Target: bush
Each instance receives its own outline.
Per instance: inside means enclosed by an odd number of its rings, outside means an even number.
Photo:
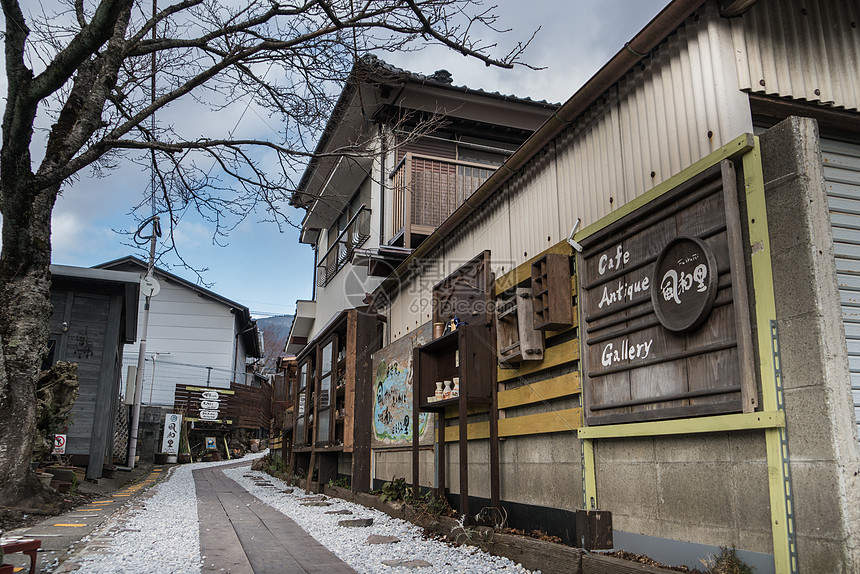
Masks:
[[[420,514],[433,517],[442,516],[456,516],[456,514],[445,499],[436,495],[432,490],[427,492],[422,496],[417,497],[412,500],[416,511]]]
[[[708,568],[709,574],[753,574],[752,569],[744,561],[737,557],[735,547],[730,548],[721,546],[719,555],[713,557],[709,560],[701,562]]]
[[[408,488],[405,483],[405,478],[401,477],[401,478],[392,477],[392,480],[383,484],[381,491],[380,499],[382,502],[405,501],[411,498],[411,488]]]
[[[351,476],[343,476],[336,479],[330,479],[329,486],[336,487],[340,487],[350,489],[351,487]]]

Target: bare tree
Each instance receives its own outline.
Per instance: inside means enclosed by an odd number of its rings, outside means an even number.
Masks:
[[[2,127],[2,155],[0,159],[0,208],[3,216],[0,297],[0,504],[41,508],[53,501],[30,472],[36,409],[35,386],[49,335],[50,299],[51,214],[59,192],[72,177],[104,173],[125,161],[153,161],[159,173],[150,192],[157,196],[157,210],[170,215],[171,224],[187,209],[195,209],[221,232],[254,209],[264,208],[283,222],[278,210],[294,187],[292,178],[312,152],[308,145],[332,110],[335,83],[343,81],[357,60],[370,51],[413,49],[425,43],[440,44],[491,65],[509,68],[518,63],[525,44],[498,58],[491,54],[497,46],[480,40],[481,34],[498,32],[493,7],[485,8],[479,0],[249,0],[176,0],[164,7],[132,0],[68,0],[51,13],[39,3],[39,13],[25,14],[18,0],[0,0],[5,18],[5,57],[8,91]],[[231,139],[230,134],[207,138],[182,136],[180,123],[169,127],[150,121],[154,113],[191,98],[203,113],[242,98],[268,111],[283,131],[277,141]],[[47,124],[43,150],[33,150],[35,129]],[[363,153],[362,149],[342,149],[338,153]],[[263,165],[260,150],[265,150],[270,162]]]

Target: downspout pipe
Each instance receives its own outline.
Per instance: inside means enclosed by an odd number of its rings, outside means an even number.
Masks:
[[[436,246],[529,161],[565,129],[569,126],[602,95],[623,77],[636,64],[645,57],[662,41],[704,4],[706,0],[674,0],[659,13],[552,115],[448,218],[405,260],[395,270],[377,289],[375,293],[386,290],[407,274],[413,260],[421,258]]]

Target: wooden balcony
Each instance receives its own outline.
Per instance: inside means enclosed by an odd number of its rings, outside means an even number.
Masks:
[[[451,160],[408,152],[391,173],[393,195],[391,240],[389,244],[413,249],[446,219],[496,170],[496,166]]]
[[[361,246],[370,236],[370,219],[371,211],[363,204],[356,214],[351,219],[320,261],[317,268],[317,282],[319,287],[324,287],[351,258],[355,249]]]

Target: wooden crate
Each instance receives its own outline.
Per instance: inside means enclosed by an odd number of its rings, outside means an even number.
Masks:
[[[569,327],[573,324],[571,278],[569,257],[567,255],[547,253],[532,264],[532,291],[534,311],[534,330],[556,330]]]
[[[503,368],[512,368],[518,365],[523,361],[541,361],[544,356],[544,341],[542,332],[533,328],[533,301],[531,288],[523,287],[509,290],[498,296],[496,304],[496,322],[498,363]]]

